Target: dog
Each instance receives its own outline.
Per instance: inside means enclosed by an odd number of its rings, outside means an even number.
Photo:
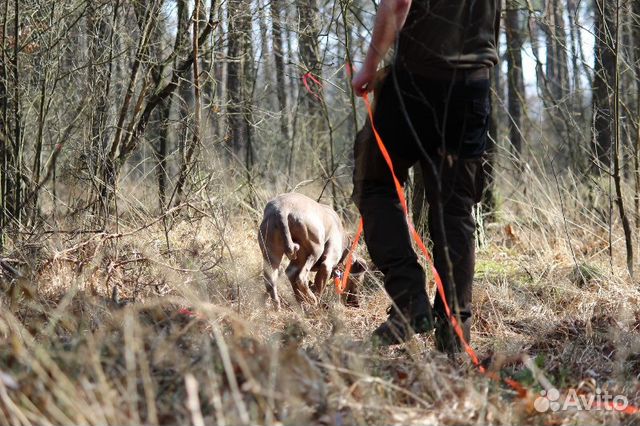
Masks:
[[[348,253],[348,241],[345,236],[342,223],[336,212],[329,206],[321,204],[302,194],[293,192],[279,195],[267,203],[258,234],[258,241],[263,255],[263,276],[267,292],[276,305],[276,309],[280,309],[280,299],[278,295],[276,284],[282,260],[285,255],[290,261],[284,272],[291,283],[297,301],[301,304],[317,305],[328,278],[341,278],[345,259]],[[343,301],[348,305],[357,305],[357,291],[367,266],[362,260],[354,256],[352,267]],[[310,272],[316,272],[313,282],[309,285],[308,277]]]

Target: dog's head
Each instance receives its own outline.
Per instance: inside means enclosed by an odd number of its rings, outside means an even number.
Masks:
[[[343,302],[347,305],[352,306],[358,306],[358,291],[364,279],[365,273],[368,269],[367,265],[364,259],[354,254],[351,260],[351,266],[348,279],[342,297]],[[333,270],[331,276],[334,279],[342,280],[346,269],[346,260],[348,256],[348,250],[345,250],[340,261]]]
[[[367,265],[364,259],[354,253],[351,259],[351,264],[350,275],[352,274],[357,275],[362,274],[368,270]],[[331,275],[331,278],[341,278],[346,268],[346,262],[349,254],[349,250],[348,248],[343,251],[341,258],[338,263],[334,268]]]

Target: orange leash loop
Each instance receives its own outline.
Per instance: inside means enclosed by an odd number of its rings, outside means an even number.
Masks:
[[[307,71],[301,78],[304,86],[307,92],[317,99],[320,102],[322,102],[322,99],[319,94],[321,91],[323,86],[320,80],[315,77],[311,71]],[[312,90],[309,80],[317,87],[317,91]]]

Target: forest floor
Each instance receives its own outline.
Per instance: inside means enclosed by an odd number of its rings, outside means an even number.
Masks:
[[[276,313],[267,299],[261,279],[261,258],[255,235],[260,213],[228,194],[192,202],[164,220],[130,212],[121,216],[117,233],[61,234],[39,233],[13,249],[4,261],[20,272],[20,277],[4,271],[0,283],[5,288],[0,303],[0,425],[57,424],[380,424],[638,424],[638,416],[563,404],[570,395],[624,397],[631,404],[640,405],[640,292],[623,265],[623,240],[614,232],[610,239],[607,227],[579,221],[588,214],[564,202],[573,215],[565,214],[559,203],[528,198],[527,204],[510,199],[495,222],[485,224],[478,255],[474,295],[473,345],[484,365],[499,376],[517,379],[528,392],[521,393],[478,372],[465,354],[450,358],[436,351],[430,335],[415,337],[407,344],[386,348],[372,347],[367,341],[372,330],[385,319],[389,302],[381,288],[380,274],[367,273],[360,308],[343,307],[333,292],[325,292],[323,307],[304,312],[294,303],[289,284],[279,281],[285,307]],[[541,390],[558,389],[560,405],[539,413]],[[70,217],[65,226],[81,228],[83,219]],[[609,257],[609,240],[613,242],[614,258]]]

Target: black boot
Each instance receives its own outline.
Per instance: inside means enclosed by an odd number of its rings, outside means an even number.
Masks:
[[[371,339],[374,345],[381,346],[400,344],[409,340],[415,334],[421,334],[430,332],[434,327],[434,322],[430,306],[425,295],[424,299],[419,297],[420,302],[412,303],[408,306],[396,308],[394,305],[389,308],[389,318],[377,328],[373,333]]]
[[[437,350],[449,354],[454,354],[464,351],[463,345],[459,337],[448,320],[443,318],[438,317],[435,324],[435,345]],[[462,321],[460,325],[462,329],[465,340],[470,345],[470,334],[471,318],[468,318]]]

